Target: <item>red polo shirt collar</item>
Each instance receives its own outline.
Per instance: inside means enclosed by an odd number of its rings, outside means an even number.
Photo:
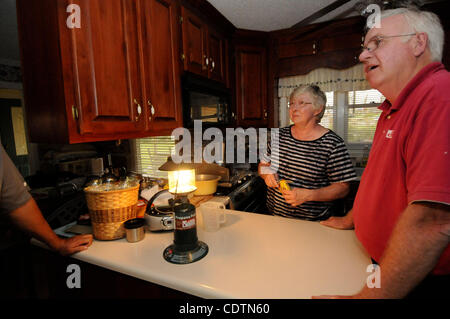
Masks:
[[[434,62],[429,64],[420,70],[408,83],[405,87],[401,92],[393,105],[387,100],[386,100],[378,107],[380,110],[389,114],[397,110],[402,106],[409,95],[424,79],[428,77],[429,74],[445,69],[444,65],[440,62]]]

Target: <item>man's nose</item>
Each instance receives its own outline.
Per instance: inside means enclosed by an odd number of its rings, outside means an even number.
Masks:
[[[359,56],[359,60],[360,62],[364,62],[364,60],[367,60],[370,55],[369,51],[366,49],[362,51]]]

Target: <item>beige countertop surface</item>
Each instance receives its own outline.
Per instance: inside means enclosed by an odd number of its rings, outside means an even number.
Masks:
[[[180,265],[167,262],[163,257],[163,250],[174,242],[173,232],[146,232],[144,240],[136,243],[130,243],[123,239],[111,241],[94,241],[88,250],[75,254],[72,257],[92,264],[203,298],[224,298],[275,299],[309,298],[316,295],[329,294],[349,295],[357,293],[365,284],[371,273],[367,272],[367,267],[371,264],[371,260],[352,230],[336,230],[323,226],[318,223],[272,216],[230,210],[226,210],[226,221],[216,233],[203,231],[201,214],[197,211],[198,222],[197,229],[198,238],[209,246],[209,252],[205,257],[193,263]],[[34,244],[45,247],[45,245],[33,239]],[[65,226],[58,230],[64,231]]]

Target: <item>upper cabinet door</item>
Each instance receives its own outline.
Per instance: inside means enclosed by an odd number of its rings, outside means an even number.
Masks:
[[[118,134],[125,132],[135,132],[145,130],[146,122],[142,97],[142,88],[139,73],[139,65],[138,24],[136,2],[127,0],[108,0],[107,6],[104,0],[78,0],[81,14],[81,28],[70,29],[71,44],[75,93],[75,105],[79,114],[78,119],[79,133],[83,135],[88,134],[102,135],[107,134]]]
[[[254,46],[236,46],[236,100],[237,124],[244,126],[262,126],[267,125],[267,71],[266,52],[264,47]]]
[[[209,77],[213,79],[221,82],[225,82],[225,58],[224,54],[225,54],[224,46],[225,42],[224,38],[217,33],[211,29],[209,29],[208,34],[208,50],[209,54],[208,56],[209,60],[208,67]]]
[[[169,134],[175,128],[182,126],[182,118],[180,76],[180,54],[179,41],[180,39],[178,25],[179,8],[175,0],[141,0],[142,22],[142,42],[144,62],[143,81],[145,84],[145,104],[147,109],[148,115],[149,130]]]
[[[206,39],[206,26],[200,19],[182,6],[182,32],[184,56],[184,69],[197,74],[207,76],[208,74],[207,61],[209,62],[208,58],[206,54],[207,50]]]

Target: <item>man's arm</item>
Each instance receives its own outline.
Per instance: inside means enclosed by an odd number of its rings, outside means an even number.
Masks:
[[[381,288],[371,288],[365,287],[356,295],[350,298],[403,298],[432,271],[450,240],[450,206],[425,202],[410,204],[401,215],[393,231],[384,254],[380,261]],[[324,298],[349,298],[344,296],[320,296]]]
[[[81,235],[66,239],[61,238],[56,235],[42,215],[40,210],[35,201],[31,197],[25,204],[11,212],[10,215],[11,221],[22,230],[30,234],[37,239],[47,244],[51,248],[57,251],[63,255],[68,255],[85,250],[92,244],[92,235]]]
[[[410,204],[401,215],[394,229],[385,252],[380,261],[381,281],[381,288],[378,289],[365,287],[356,297],[361,298],[403,298],[433,270],[443,252],[449,243],[450,235],[450,207],[443,204],[424,203],[418,203]]]

